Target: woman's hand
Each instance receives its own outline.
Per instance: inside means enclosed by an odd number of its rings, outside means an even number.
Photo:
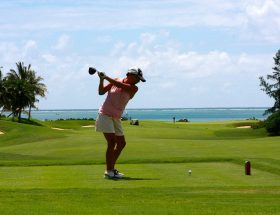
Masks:
[[[100,79],[105,79],[106,78],[106,74],[103,72],[98,72],[98,75]]]

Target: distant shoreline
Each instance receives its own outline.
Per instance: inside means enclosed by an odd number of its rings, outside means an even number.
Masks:
[[[264,112],[269,108],[263,107],[221,107],[215,108],[210,108],[141,108],[130,108],[125,110],[123,116],[129,119],[150,120],[170,121],[182,119],[186,119],[191,122],[198,122],[221,121],[236,120],[253,119],[257,119],[261,120],[265,119]],[[72,119],[87,119],[91,118],[96,119],[98,113],[98,109],[43,109],[41,110],[32,110],[31,114],[32,118],[42,120]]]
[[[240,107],[236,106],[238,107],[184,107],[186,108],[182,107],[176,108],[175,107],[171,108],[129,108],[125,110],[153,110],[158,109],[156,110],[165,109],[169,110],[184,109],[263,109],[265,110],[271,107]],[[53,109],[37,109],[39,110],[34,109],[31,111],[67,111],[74,110],[78,111],[89,110],[99,110],[99,108],[55,108]]]

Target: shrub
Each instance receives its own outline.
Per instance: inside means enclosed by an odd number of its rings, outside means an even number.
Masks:
[[[269,116],[266,121],[266,129],[270,134],[275,135],[280,135],[280,110],[278,110],[278,111]]]
[[[259,121],[257,122],[252,124],[251,127],[254,129],[258,129],[267,127],[266,126],[266,125],[265,121]]]
[[[5,116],[6,115],[1,115],[0,113],[0,118],[4,118]]]

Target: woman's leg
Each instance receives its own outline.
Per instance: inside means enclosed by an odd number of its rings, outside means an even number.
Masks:
[[[105,137],[107,142],[106,159],[106,167],[108,171],[113,170],[114,170],[114,166],[116,161],[115,156],[116,137],[114,133],[103,133]]]
[[[126,144],[125,137],[123,136],[115,136],[115,142],[116,142],[114,150],[114,158],[113,160],[114,166],[116,162],[120,155]]]

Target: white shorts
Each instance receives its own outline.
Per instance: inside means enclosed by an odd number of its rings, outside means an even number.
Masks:
[[[123,136],[123,130],[121,122],[121,119],[116,119],[103,114],[99,113],[97,117],[95,125],[95,129],[97,132],[110,133],[115,133],[116,136]]]

